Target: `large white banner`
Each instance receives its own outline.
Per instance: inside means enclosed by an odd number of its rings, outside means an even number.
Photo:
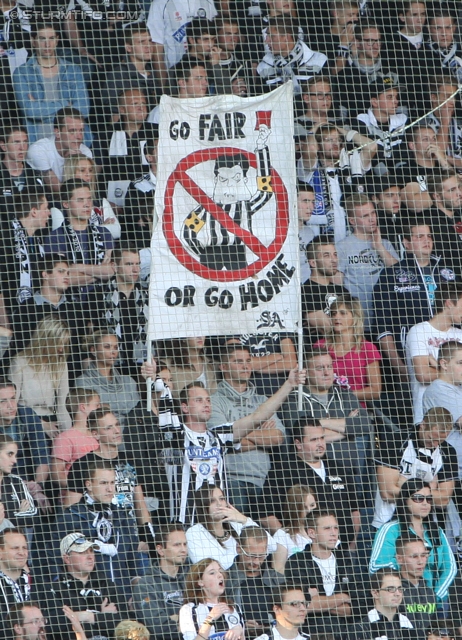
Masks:
[[[253,98],[241,98],[231,95],[191,99],[181,99],[163,96],[160,105],[160,133],[156,201],[157,224],[152,237],[151,252],[149,339],[211,335],[261,333],[277,331],[295,331],[299,316],[299,247],[296,208],[296,181],[294,153],[292,83],[287,83],[274,92]]]

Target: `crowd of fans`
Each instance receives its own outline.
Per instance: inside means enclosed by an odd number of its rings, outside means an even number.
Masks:
[[[462,82],[461,3],[424,0],[328,0],[325,4],[303,0],[180,0],[73,2],[64,7],[41,1],[1,0],[0,69],[3,85],[0,103],[0,637],[10,640],[90,639],[233,640],[316,640],[435,640],[462,637],[462,435],[462,125],[459,87]],[[161,95],[190,99],[216,95],[257,96],[288,82],[293,83],[304,352],[300,371],[295,336],[277,329],[268,334],[203,336],[207,327],[195,326],[196,337],[156,341],[152,360],[147,359],[148,292],[156,183]],[[220,230],[217,221],[207,245],[189,224],[188,245],[203,260],[227,263],[238,254],[238,238]],[[264,128],[257,151],[270,177]],[[215,167],[231,180],[233,166]],[[239,224],[237,207],[224,210]]]

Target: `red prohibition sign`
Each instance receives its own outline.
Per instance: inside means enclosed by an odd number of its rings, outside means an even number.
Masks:
[[[255,155],[240,149],[229,147],[223,147],[193,152],[180,161],[168,179],[165,192],[164,203],[163,230],[169,246],[174,255],[188,270],[205,279],[221,282],[229,282],[246,279],[256,274],[268,265],[279,254],[287,235],[289,224],[289,210],[287,189],[279,175],[272,167],[271,171],[273,194],[276,200],[276,230],[274,239],[267,248],[255,235],[236,224],[225,211],[206,194],[186,172],[195,165],[215,159],[219,156],[241,154],[245,155],[253,169],[257,167]],[[187,252],[174,230],[174,206],[173,199],[175,187],[178,182],[198,204],[206,209],[226,230],[239,238],[259,258],[246,268],[234,271],[224,271],[211,269],[203,265]]]

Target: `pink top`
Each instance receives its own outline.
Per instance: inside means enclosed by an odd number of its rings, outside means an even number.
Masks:
[[[86,434],[76,429],[72,428],[71,429],[61,433],[57,436],[53,443],[52,457],[62,460],[66,462],[66,471],[68,471],[74,462],[88,453],[95,451],[99,446],[98,441],[92,436]]]
[[[334,370],[337,376],[344,376],[348,378],[348,383],[352,391],[361,389],[368,385],[367,366],[372,363],[381,360],[381,356],[379,351],[374,344],[368,341],[364,340],[360,351],[353,350],[342,356],[337,356],[330,345],[329,352],[332,358]],[[321,339],[313,346],[326,346],[326,339]]]

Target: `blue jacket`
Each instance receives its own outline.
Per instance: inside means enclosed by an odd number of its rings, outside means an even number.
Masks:
[[[455,280],[455,275],[452,270],[441,265],[439,257],[431,256],[430,265],[434,283],[427,288],[424,275],[413,254],[407,253],[404,259],[394,265],[383,270],[374,288],[375,329],[374,338],[378,341],[388,335],[392,335],[397,348],[404,358],[405,342],[409,329],[416,324],[427,321],[434,315],[431,297],[442,282]]]
[[[33,55],[25,64],[18,67],[13,74],[13,82],[16,98],[19,106],[25,116],[30,144],[38,139],[38,125],[42,124],[53,123],[56,113],[61,109],[67,106],[71,106],[79,110],[84,117],[88,117],[90,109],[90,103],[87,90],[80,67],[59,57],[59,78],[58,83],[61,99],[57,101],[45,101],[45,91],[40,67]],[[33,95],[35,99],[30,101],[29,94]]]
[[[18,475],[27,480],[34,480],[36,470],[39,465],[49,465],[49,451],[50,441],[45,434],[40,417],[34,411],[28,407],[18,407],[16,419],[9,425],[0,427],[0,433],[11,437],[18,443],[18,447],[17,465],[14,472]]]
[[[429,555],[423,578],[428,587],[432,588],[438,600],[443,600],[447,597],[449,589],[457,573],[457,565],[452,551],[443,530],[439,529],[441,544],[437,547],[433,547],[427,530],[424,534],[425,545],[429,551]],[[389,567],[399,571],[399,566],[396,559],[396,541],[402,531],[398,520],[394,520],[383,525],[376,533],[373,545],[369,567],[369,573],[376,573],[380,568]],[[409,530],[414,533],[412,529]]]

